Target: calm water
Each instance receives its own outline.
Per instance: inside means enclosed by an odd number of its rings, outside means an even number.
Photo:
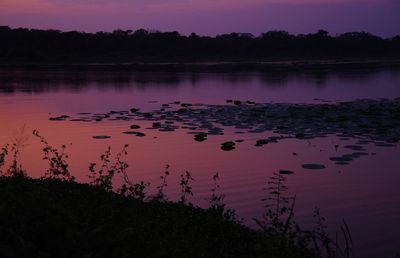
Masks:
[[[223,191],[226,195],[226,201],[249,225],[253,225],[252,218],[260,216],[264,210],[262,200],[266,195],[263,189],[272,173],[281,169],[293,170],[295,174],[288,176],[289,193],[297,196],[295,213],[298,221],[305,227],[313,227],[312,212],[316,206],[320,207],[322,214],[327,218],[330,229],[334,232],[345,217],[353,235],[357,257],[393,257],[400,248],[400,151],[398,147],[383,147],[367,146],[368,152],[376,154],[360,158],[346,166],[339,166],[329,161],[329,157],[347,152],[342,148],[333,146],[355,143],[351,139],[346,141],[333,137],[314,139],[308,141],[292,139],[258,148],[254,147],[254,141],[269,133],[247,133],[238,135],[233,128],[226,128],[224,135],[209,136],[206,142],[196,142],[186,131],[162,132],[142,129],[146,136],[141,138],[123,134],[132,123],[139,124],[145,127],[151,123],[143,121],[113,121],[91,122],[49,121],[49,117],[63,115],[77,116],[80,112],[104,113],[114,110],[128,110],[134,106],[149,111],[159,109],[161,104],[176,101],[224,105],[226,99],[252,100],[257,102],[296,103],[325,103],[366,98],[372,99],[400,97],[400,70],[369,70],[281,73],[181,73],[171,72],[155,73],[149,72],[84,71],[16,70],[0,70],[0,144],[4,145],[21,136],[20,130],[25,126],[25,135],[37,128],[55,147],[66,143],[72,172],[81,181],[86,182],[89,163],[97,160],[110,144],[116,153],[125,143],[129,144],[129,174],[133,180],[146,180],[152,183],[150,190],[154,190],[167,163],[171,166],[171,175],[167,192],[172,200],[178,198],[178,175],[189,169],[195,179],[193,201],[202,206],[206,205],[205,199],[210,193],[213,173],[219,172]],[[41,158],[40,141],[30,136],[22,150],[22,161],[31,176],[41,176],[46,164]],[[238,139],[244,140],[236,150],[228,152],[221,151],[219,147],[222,142]],[[300,166],[305,163],[320,163],[326,165],[326,169],[317,171],[305,170]],[[113,138],[106,140],[94,140],[93,135],[108,135]]]

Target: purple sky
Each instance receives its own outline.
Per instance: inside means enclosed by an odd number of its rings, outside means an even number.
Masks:
[[[0,0],[0,25],[7,25],[13,27],[27,27],[32,28],[89,31],[111,31],[115,29],[134,29],[142,28],[166,31],[176,30],[186,35],[193,31],[202,35],[212,35],[231,32],[250,32],[256,35],[262,32],[270,30],[286,30],[292,33],[303,33],[314,32],[319,29],[326,29],[333,34],[350,31],[368,31],[381,36],[391,36],[400,34],[400,0],[248,0],[244,1],[238,0],[115,0],[111,1],[103,0]]]

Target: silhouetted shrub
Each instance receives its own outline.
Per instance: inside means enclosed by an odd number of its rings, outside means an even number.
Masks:
[[[400,57],[400,49],[399,36],[391,38],[381,38],[366,32],[350,32],[331,37],[327,31],[320,30],[315,33],[294,35],[284,31],[272,31],[264,33],[257,37],[247,33],[234,33],[219,35],[215,37],[199,36],[193,33],[188,36],[181,35],[177,32],[163,32],[140,29],[134,32],[130,30],[116,30],[112,32],[85,33],[76,31],[64,32],[53,30],[41,30],[20,28],[14,29],[3,26],[0,30],[0,62],[5,63],[26,62],[30,63],[43,62],[55,62],[59,63],[78,62],[160,62],[164,61],[171,62],[216,61],[259,61],[275,59],[320,58],[389,58]]]

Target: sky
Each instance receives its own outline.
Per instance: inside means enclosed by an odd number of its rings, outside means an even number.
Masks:
[[[379,36],[388,37],[400,34],[400,0],[0,0],[0,25],[44,29],[57,29],[65,31],[75,30],[88,32],[103,31],[111,31],[115,29],[130,29],[135,30],[141,28],[164,31],[177,31],[183,34],[194,32],[201,35],[214,35],[233,32],[247,32],[256,35],[271,30],[285,30],[295,34],[302,33],[310,33],[322,29],[328,30],[332,35],[352,31],[367,31]]]

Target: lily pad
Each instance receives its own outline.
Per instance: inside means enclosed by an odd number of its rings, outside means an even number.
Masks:
[[[267,141],[270,143],[277,143],[279,138],[278,137],[270,136],[272,137],[268,137]]]
[[[269,143],[270,142],[266,139],[259,139],[261,140],[257,140],[255,145],[256,147],[260,147]]]
[[[334,157],[328,158],[332,161],[339,162],[349,162],[353,160],[353,158],[348,156],[342,156],[340,157]]]
[[[123,134],[134,135],[139,136],[137,137],[141,137],[145,136],[145,134],[141,132],[133,131],[126,131],[124,132],[123,133]]]
[[[304,134],[306,133],[301,133],[303,132],[299,133],[296,133],[295,137],[298,139],[304,139],[306,135]]]
[[[118,120],[122,120],[127,121],[132,119],[126,116],[117,116],[116,119]]]
[[[221,149],[225,151],[230,151],[234,149],[235,149],[235,144],[236,146],[235,142],[229,141],[230,142],[226,142],[222,144],[221,145]]]
[[[153,122],[152,126],[154,127],[152,128],[157,128],[161,127],[161,123],[159,122]]]
[[[199,133],[195,135],[194,138],[195,141],[201,142],[206,140],[207,134],[203,133]]]
[[[303,164],[302,166],[304,169],[317,170],[325,169],[326,167],[324,165],[320,164],[315,164],[312,163],[308,164]]]
[[[171,127],[166,127],[158,129],[158,131],[163,132],[170,132],[175,131],[175,128]]]
[[[134,131],[126,131],[124,132],[123,133],[123,134],[134,135],[135,135],[138,133]]]
[[[112,137],[110,136],[100,135],[98,136],[94,136],[91,138],[96,139],[109,139]]]
[[[63,116],[54,117],[50,117],[49,120],[54,121],[64,121],[68,118],[70,117],[66,115],[61,115]]]
[[[294,172],[289,170],[281,170],[280,169],[279,174],[287,175],[294,174]]]
[[[190,103],[189,103],[182,103],[181,106],[184,107],[190,107],[194,105]]]

